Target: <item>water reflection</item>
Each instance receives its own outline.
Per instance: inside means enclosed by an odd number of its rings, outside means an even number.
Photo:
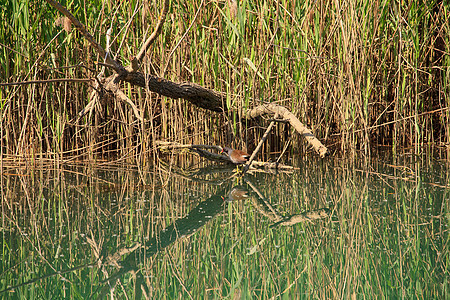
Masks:
[[[259,170],[238,179],[230,168],[192,168],[164,165],[146,172],[119,168],[107,170],[64,166],[54,170],[11,169],[3,171],[2,208],[2,250],[0,290],[12,297],[34,298],[38,294],[45,298],[97,298],[112,294],[118,298],[129,297],[168,298],[225,297],[252,298],[288,297],[341,298],[380,295],[387,297],[422,295],[426,298],[447,297],[446,291],[442,287],[446,279],[445,263],[448,259],[448,170],[439,166],[424,166],[416,162],[402,168],[379,163],[330,161],[303,162],[296,171],[273,174]]]
[[[244,200],[250,197],[248,192],[246,188],[242,186],[234,186],[228,194],[226,201],[230,202],[235,201],[239,201]]]

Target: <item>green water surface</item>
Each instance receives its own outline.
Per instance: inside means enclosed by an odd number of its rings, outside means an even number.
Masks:
[[[404,156],[395,160],[381,158],[350,160],[334,158],[312,159],[292,163],[297,169],[280,172],[262,170],[250,172],[240,179],[233,175],[234,168],[157,166],[144,169],[131,166],[113,166],[57,165],[36,167],[10,166],[2,170],[2,201],[0,275],[0,298],[27,299],[95,299],[99,298],[132,299],[150,298],[155,299],[449,299],[449,173],[448,163],[437,160]]]

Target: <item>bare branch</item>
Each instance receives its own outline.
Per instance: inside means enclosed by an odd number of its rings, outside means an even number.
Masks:
[[[226,106],[221,95],[214,91],[193,83],[177,83],[161,78],[154,76],[146,75],[132,70],[137,69],[137,58],[133,59],[132,67],[127,69],[119,63],[111,58],[103,48],[96,42],[91,34],[87,31],[86,27],[77,20],[64,6],[53,0],[46,0],[49,4],[55,8],[68,18],[72,23],[99,53],[107,63],[98,63],[101,65],[113,68],[119,76],[115,76],[114,84],[122,80],[141,87],[146,88],[161,95],[175,99],[182,98],[189,101],[195,105],[213,111],[218,112],[227,111]],[[160,32],[168,10],[168,0],[165,1],[160,21],[151,37],[147,40],[138,57],[141,59],[144,52],[144,48],[149,46]],[[134,112],[137,117],[136,111],[134,108]]]
[[[61,78],[59,79],[37,80],[31,81],[16,82],[8,83],[0,83],[0,86],[8,86],[19,85],[38,84],[58,82],[90,82],[94,80],[95,79],[88,79],[90,78],[85,79],[81,78]]]
[[[266,140],[268,136],[268,135],[275,123],[273,120],[269,125],[261,140],[259,142],[248,161],[248,162],[245,166],[243,171],[244,173],[247,172],[255,157],[261,148],[263,144]],[[276,112],[275,116],[275,120],[278,116],[278,115]]]
[[[209,160],[223,162],[232,163],[231,159],[227,155],[216,154],[202,149],[216,150],[220,152],[223,148],[221,146],[209,145],[185,144],[181,144],[176,142],[172,142],[156,141],[156,145],[163,151],[174,150],[187,150],[196,153],[200,156],[205,158]],[[287,166],[280,164],[276,163],[261,162],[253,161],[250,167],[257,168],[275,169],[290,170],[294,168],[291,166]]]
[[[158,22],[154,31],[143,45],[140,50],[138,54],[136,56],[137,61],[140,63],[142,60],[143,56],[150,46],[156,39],[160,34],[162,30],[162,27],[165,21],[166,17],[169,7],[169,0],[165,0],[163,6]],[[136,71],[136,68],[132,70]]]
[[[96,42],[93,36],[89,33],[84,25],[80,22],[63,6],[59,3],[55,1],[51,0],[46,0],[48,3],[68,18],[69,18],[72,23],[78,30],[90,43],[98,52],[103,59],[110,65],[112,66],[117,73],[122,74],[125,72],[124,67],[120,64],[112,59],[111,57],[106,55],[106,51],[101,47],[101,45]]]
[[[110,91],[114,93],[116,97],[128,104],[132,109],[135,116],[138,120],[142,122],[143,118],[141,112],[136,106],[133,101],[126,96],[123,92],[123,91],[119,89],[118,85],[114,83],[114,80],[110,80],[106,86],[105,88]],[[114,75],[117,76],[119,75]]]
[[[148,88],[150,91],[155,92],[161,95],[175,99],[181,98],[189,101],[195,105],[212,111],[218,112],[227,111],[225,100],[220,93],[206,88],[196,84],[187,82],[181,83],[176,83],[163,78],[158,77],[151,75],[145,75],[139,72],[130,72],[123,80],[144,88]]]
[[[328,153],[328,149],[322,144],[304,124],[300,122],[296,116],[286,108],[276,104],[270,103],[268,104],[260,105],[248,111],[247,112],[245,117],[250,119],[255,118],[264,114],[274,114],[288,121],[296,130],[299,134],[303,135],[306,140],[311,144],[320,157],[324,157]]]

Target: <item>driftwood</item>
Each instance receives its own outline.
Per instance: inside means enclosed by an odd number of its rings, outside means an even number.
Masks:
[[[177,83],[153,75],[145,74],[137,71],[145,53],[161,32],[162,25],[165,21],[169,5],[169,0],[164,0],[163,6],[159,20],[154,31],[150,36],[143,44],[138,54],[133,58],[130,66],[125,67],[119,62],[113,59],[109,53],[98,44],[83,24],[76,19],[64,6],[53,0],[45,0],[52,6],[64,15],[90,43],[93,48],[97,51],[104,60],[104,62],[99,64],[113,69],[117,73],[106,79],[99,79],[102,83],[107,83],[104,87],[107,91],[112,92],[119,99],[130,105],[137,119],[143,121],[142,113],[131,100],[119,88],[118,83],[124,81],[164,96],[176,99],[181,98],[186,100],[199,107],[216,112],[224,112],[228,111],[225,99],[221,93],[209,89],[196,84],[187,82],[181,83]],[[264,114],[272,114],[290,123],[313,147],[320,157],[324,157],[328,152],[327,148],[318,140],[306,126],[301,123],[295,115],[286,108],[275,104],[264,104],[247,111],[244,118],[255,118]],[[85,114],[95,107],[94,103],[98,100],[98,97],[92,97],[92,101],[83,109],[82,113]],[[203,150],[195,148],[199,155]]]

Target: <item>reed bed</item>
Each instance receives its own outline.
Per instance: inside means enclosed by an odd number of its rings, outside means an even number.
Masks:
[[[93,112],[81,118],[77,115],[88,104],[92,83],[67,81],[1,87],[1,152],[3,157],[49,158],[58,159],[74,155],[82,159],[111,158],[142,162],[154,157],[154,141],[163,139],[182,143],[215,144],[227,143],[252,148],[263,132],[264,122],[256,124],[238,121],[245,110],[263,102],[277,102],[291,109],[329,147],[352,153],[357,150],[369,151],[381,146],[395,151],[409,149],[418,154],[429,148],[437,149],[448,157],[450,131],[449,120],[449,94],[450,34],[449,5],[444,1],[289,1],[238,1],[236,10],[230,9],[230,1],[172,1],[168,17],[161,34],[145,58],[141,71],[159,75],[174,81],[191,81],[227,94],[230,113],[219,114],[200,109],[182,100],[169,99],[126,84],[121,87],[144,113],[145,121],[138,122],[127,105],[106,95]],[[60,19],[60,15],[44,2],[23,2],[12,0],[1,3],[0,22],[0,77],[2,83],[71,78],[90,79],[98,75],[102,67],[95,63],[99,58],[78,33]],[[111,53],[125,64],[136,53],[158,19],[162,3],[134,1],[116,2],[106,1],[73,2],[68,7],[103,46],[106,42],[106,31],[112,29]],[[308,148],[284,125],[279,125],[265,146],[264,152],[279,152],[289,140],[294,151],[304,151]]]

